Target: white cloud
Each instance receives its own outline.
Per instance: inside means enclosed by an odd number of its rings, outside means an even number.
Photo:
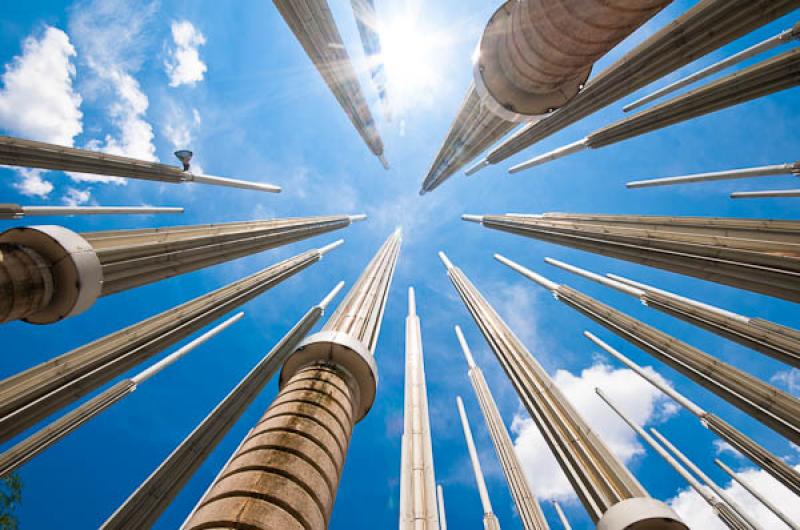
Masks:
[[[143,31],[155,8],[155,4],[135,4],[119,0],[95,0],[78,6],[70,20],[70,29],[77,46],[93,77],[87,82],[88,96],[105,104],[111,123],[117,131],[116,135],[108,134],[101,140],[93,139],[87,143],[86,148],[152,161],[156,161],[153,128],[146,118],[149,102],[134,74],[140,69],[143,59],[143,52],[147,48]],[[126,184],[124,179],[99,175],[69,174],[76,181],[82,181]]]
[[[794,395],[800,395],[800,370],[795,368],[791,368],[786,370],[775,373],[771,378],[770,381],[784,387],[789,392]]]
[[[52,183],[43,179],[41,175],[45,172],[39,169],[25,168],[15,168],[21,179],[13,186],[22,194],[28,196],[34,196],[44,198],[48,196],[53,189]]]
[[[727,453],[738,458],[743,458],[744,456],[735,448],[726,441],[719,439],[713,441],[713,446],[717,455],[723,455]]]
[[[596,395],[594,389],[599,386],[615,402],[625,404],[625,411],[636,423],[643,424],[667,416],[674,410],[662,393],[629,369],[613,369],[603,362],[596,362],[590,367],[585,369],[577,376],[565,370],[558,370],[553,378],[556,384],[589,425],[602,439],[613,453],[625,464],[635,456],[643,453],[643,449],[632,430]],[[516,415],[512,424],[512,430],[516,435],[514,445],[529,481],[537,496],[541,498],[568,500],[576,497],[573,490],[533,421],[526,415]],[[649,366],[647,370],[651,375],[661,379]]]
[[[91,198],[91,191],[87,189],[83,190],[71,187],[68,187],[62,199],[63,203],[68,206],[76,206],[87,203]]]
[[[73,82],[76,72],[72,60],[76,52],[68,37],[62,30],[47,26],[39,39],[29,36],[22,45],[22,53],[5,66],[0,93],[0,128],[20,137],[63,145],[72,146],[74,137],[82,132],[81,96],[73,89]],[[53,190],[53,185],[42,177],[44,170],[18,169],[21,180],[14,186],[24,195],[45,197]]]
[[[675,498],[668,502],[690,527],[706,530],[727,530],[727,528],[708,505],[696,492],[688,488],[681,491]],[[783,510],[786,515],[796,521],[800,520],[800,505],[796,501],[795,495],[764,471],[750,468],[736,473],[751,486]],[[731,481],[724,489],[737,504],[763,528],[768,529],[782,529],[788,527],[758,501],[739,485]],[[800,471],[800,464],[794,468]]]
[[[190,21],[174,21],[171,26],[172,37],[175,47],[168,52],[169,56],[164,65],[170,80],[169,85],[174,88],[183,85],[191,86],[203,80],[207,67],[200,57],[199,48],[207,42],[204,36]]]

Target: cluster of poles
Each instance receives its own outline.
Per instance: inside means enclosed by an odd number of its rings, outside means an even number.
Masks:
[[[762,4],[745,0],[702,0],[604,70],[589,79],[593,63],[671,2],[627,2],[623,5],[609,4],[599,8],[590,0],[564,0],[549,7],[537,2],[505,2],[490,20],[483,33],[474,62],[472,86],[422,184],[420,194],[430,192],[465,166],[467,176],[502,162],[585,117],[624,98],[700,58],[798,8],[798,1],[782,0]],[[511,166],[508,173],[518,173],[586,149],[596,149],[800,85],[800,49],[794,47],[592,132],[584,138]],[[624,112],[635,110],[741,63],[759,57],[769,51],[794,44],[800,37],[800,22],[772,36],[722,60],[671,83],[623,107]],[[725,180],[800,174],[798,163],[789,163],[628,182],[629,189]],[[800,197],[800,188],[733,192],[731,198]],[[523,126],[501,142],[519,123]],[[488,153],[475,164],[474,160],[487,149]],[[580,18],[573,13],[592,13]]]
[[[800,222],[711,218],[667,218],[636,216],[582,216],[575,214],[515,215],[464,217],[484,226],[670,270],[795,301],[800,297],[779,285],[781,280],[797,288],[800,275]],[[599,529],[651,528],[662,529],[689,528],[671,508],[654,498],[619,461],[472,282],[444,253],[439,253],[449,279],[591,519]],[[559,284],[521,264],[496,253],[494,259],[553,294],[554,298],[741,410],[793,444],[800,443],[800,399],[718,358],[566,284]],[[643,304],[796,368],[800,367],[800,331],[762,318],[743,315],[612,273],[605,276],[549,257],[547,264],[639,299]],[[402,528],[443,528],[444,513],[437,505],[420,328],[413,291],[409,295],[406,341],[406,385],[400,508]],[[800,472],[730,423],[678,392],[664,375],[642,367],[592,332],[584,331],[584,337],[696,417],[698,422],[794,494],[800,495]],[[518,514],[525,530],[547,530],[549,526],[528,481],[483,373],[475,360],[459,325],[454,332],[467,363],[467,372]],[[596,388],[596,394],[706,501],[723,524],[732,529],[754,530],[767,528],[657,429],[646,430],[626,413],[624,403],[616,403],[603,388]],[[457,396],[457,407],[483,510],[483,523],[486,530],[501,528],[490,501],[463,400]],[[789,528],[800,528],[771,498],[718,458],[713,462]],[[571,528],[558,504],[555,509],[565,528]],[[780,256],[783,271],[775,260],[767,267],[765,260]],[[763,281],[779,282],[766,291]]]

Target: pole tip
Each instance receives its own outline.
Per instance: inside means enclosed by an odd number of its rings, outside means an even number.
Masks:
[[[463,214],[462,216],[462,220],[479,223],[483,223],[483,216],[468,214]]]
[[[388,161],[384,156],[385,155],[381,154],[377,156],[380,162],[385,170],[389,170],[390,169],[390,165]]]
[[[352,215],[348,216],[349,219],[351,224],[357,222],[362,221],[367,219],[367,215],[365,214],[355,214],[357,215]]]
[[[340,239],[333,242],[318,249],[320,256],[322,256],[334,249],[340,246],[344,243],[344,239]]]
[[[408,287],[408,312],[409,316],[415,316],[416,314],[415,292],[413,287]]]
[[[440,259],[446,268],[446,269],[450,270],[454,267],[452,263],[443,251],[438,251],[438,255]]]
[[[339,281],[336,285],[320,302],[318,305],[324,311],[329,303],[334,299],[343,288],[346,282],[342,281]]]
[[[464,175],[470,176],[478,172],[482,169],[488,166],[491,163],[485,158],[480,161],[466,170]]]

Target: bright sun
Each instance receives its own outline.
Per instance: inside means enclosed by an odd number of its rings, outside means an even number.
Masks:
[[[388,81],[389,98],[393,107],[397,112],[430,99],[433,91],[437,88],[443,49],[443,40],[437,37],[437,33],[420,26],[418,17],[408,15],[392,18],[380,28],[382,55]]]

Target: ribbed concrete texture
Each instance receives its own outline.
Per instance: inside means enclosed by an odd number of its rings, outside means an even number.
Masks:
[[[421,193],[432,191],[467,163],[510,131],[519,122],[551,112],[565,104],[577,94],[589,76],[593,63],[665,6],[670,0],[625,0],[617,2],[605,2],[598,0],[511,0],[504,3],[489,20],[479,44],[477,60],[473,71],[474,79],[451,127],[422,184]]]
[[[339,103],[372,153],[379,158],[384,167],[389,167],[383,155],[384,147],[361,87],[357,76],[330,9],[326,0],[273,0],[274,4]]]
[[[384,243],[369,263],[322,331],[305,339],[284,363],[280,381],[281,391],[194,510],[186,524],[186,529],[230,528],[323,530],[328,524],[353,427],[370,409],[376,392],[377,372],[373,357],[386,300],[399,253],[401,236],[398,228]]]
[[[465,220],[479,222],[486,227],[654,267],[800,303],[800,221],[788,220],[658,216],[546,213],[539,215],[510,215],[464,216]]]
[[[245,528],[253,530],[322,530],[327,528],[358,407],[358,389],[354,378],[333,364],[318,363],[300,369],[287,383],[215,482],[185,525],[186,530],[198,530],[214,528]]]
[[[498,254],[497,259],[522,275],[552,292],[558,300],[568,305],[658,359],[732,404],[796,444],[800,443],[800,400],[753,376],[656,328],[634,318],[566,285],[559,285],[528,269]]]
[[[363,217],[341,215],[156,228],[76,233],[62,227],[38,226],[12,228],[0,234],[0,252],[10,258],[0,262],[0,293],[8,293],[0,304],[0,322],[22,319],[37,323],[50,323],[84,311],[93,305],[96,298],[137,287],[342,228]]]
[[[401,454],[399,518],[399,529],[404,530],[439,530],[439,521],[429,413],[420,320],[416,313],[416,306],[413,288],[409,288],[408,313],[406,320],[406,348],[404,418],[404,429],[401,442]]]
[[[0,164],[6,165],[104,175],[177,184],[187,182],[196,182],[237,188],[271,192],[281,192],[281,187],[267,184],[199,174],[181,168],[152,161],[136,159],[94,151],[5,136],[0,136]]]
[[[54,412],[66,406],[119,375],[193,333],[218,318],[320,260],[324,249],[312,249],[268,267],[230,284],[172,308],[0,381],[0,440],[4,442]]]
[[[525,476],[522,466],[515,452],[513,444],[481,369],[476,364],[460,328],[456,325],[456,333],[469,367],[468,374],[505,477],[515,504],[517,513],[525,530],[548,530],[549,526]]]
[[[800,0],[704,0],[695,4],[685,13],[645,40],[609,67],[591,79],[579,93],[559,110],[526,126],[490,152],[485,159],[485,164],[496,164],[589,115],[600,110],[660,78],[800,7]]]
[[[551,451],[592,519],[597,522],[609,508],[626,499],[649,496],[646,491],[633,476],[613,455],[604,443],[588,425],[557,388],[545,371],[460,269],[443,257],[450,280],[490,346],[521,400],[544,437]]]
[[[741,315],[651,286],[611,274],[606,277],[594,273],[547,257],[544,261],[637,298],[646,306],[660,311],[713,332],[719,335],[793,366],[800,368],[800,331],[759,318],[753,318]]]

